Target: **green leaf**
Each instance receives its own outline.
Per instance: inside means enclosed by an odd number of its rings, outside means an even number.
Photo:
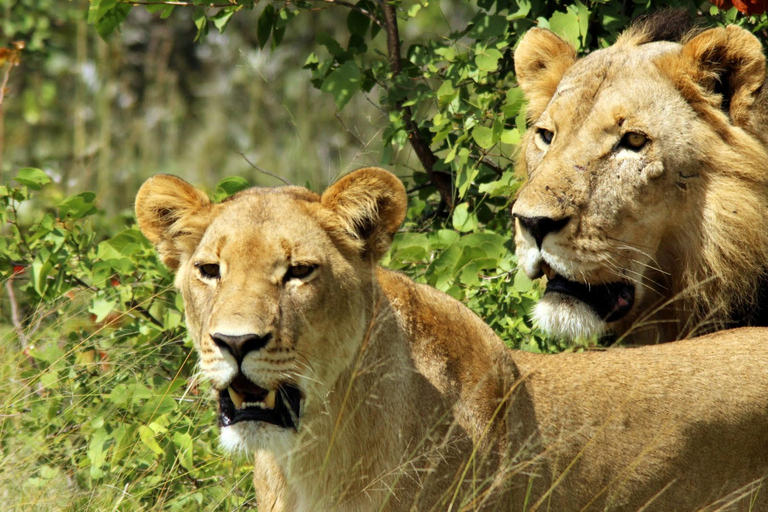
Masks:
[[[486,72],[494,72],[498,67],[498,61],[502,58],[502,54],[498,50],[490,48],[492,49],[486,49],[480,54],[476,55],[475,61],[479,69]]]
[[[250,188],[249,182],[243,178],[234,176],[222,179],[217,185],[214,194],[214,198],[216,201],[220,201],[240,191]]]
[[[97,22],[111,9],[117,4],[119,0],[91,0],[88,12],[87,19],[88,23],[93,24]]]
[[[89,446],[87,454],[88,458],[91,462],[90,473],[91,478],[98,479],[104,476],[104,473],[101,469],[105,461],[106,455],[105,445],[110,438],[107,432],[104,428],[100,428],[94,432],[94,433],[90,440]]]
[[[145,445],[156,454],[160,455],[164,454],[164,451],[157,442],[155,438],[155,432],[150,428],[145,425],[140,425],[138,429],[140,438]]]
[[[506,32],[508,24],[504,16],[490,15],[481,12],[474,20],[474,25],[468,34],[468,36],[476,39],[483,39],[487,40],[491,38],[503,36]]]
[[[509,130],[504,130],[500,137],[501,142],[505,144],[509,144],[516,145],[520,143],[521,137],[519,132],[516,128]]]
[[[96,324],[101,322],[113,311],[117,304],[117,300],[109,300],[102,298],[97,298],[92,304],[88,311],[96,316],[95,320]]]
[[[178,458],[180,465],[189,471],[194,469],[193,460],[193,448],[192,437],[186,433],[175,432],[173,436],[173,441],[178,449]]]
[[[397,260],[402,261],[411,262],[425,260],[430,250],[430,246],[429,241],[426,235],[421,233],[399,233],[395,238],[393,245],[394,252]]]
[[[533,288],[534,284],[525,274],[522,270],[516,272],[514,279],[514,288],[518,291],[522,293],[528,292]]]
[[[128,427],[125,425],[120,425],[113,433],[115,441],[110,462],[114,466],[123,459],[130,453],[133,442],[134,427]]]
[[[579,16],[569,9],[567,13],[559,12],[555,12],[549,20],[551,30],[562,37],[576,48],[581,48],[580,33]]]
[[[79,219],[94,213],[98,210],[94,204],[95,194],[91,192],[84,192],[73,196],[71,196],[58,205],[59,207],[61,217],[67,216],[73,219]]]
[[[33,190],[40,190],[45,185],[51,182],[51,180],[44,171],[34,168],[21,168],[14,179],[18,182]]]
[[[340,44],[331,36],[325,32],[320,32],[316,37],[316,42],[326,47],[330,54],[335,57],[338,57],[344,53],[344,51]]]
[[[44,297],[48,286],[48,277],[54,270],[53,266],[49,260],[44,261],[38,257],[33,262],[31,266],[32,274],[32,281],[34,290],[37,292],[40,298]]]
[[[461,163],[456,178],[456,187],[460,198],[463,198],[466,194],[479,173],[479,169],[477,165],[470,166],[466,165],[466,161],[469,155],[469,152],[467,148],[463,148],[459,151]]]
[[[350,33],[363,37],[365,36],[369,28],[370,24],[369,18],[360,12],[354,10],[350,10],[347,19],[347,27]]]
[[[257,22],[257,40],[261,48],[264,48],[272,32],[276,17],[274,8],[272,4],[267,4]]]
[[[455,89],[450,81],[446,81],[441,84],[436,93],[438,101],[439,106],[444,107],[451,102],[458,96],[459,92]]]
[[[106,39],[127,17],[131,10],[132,5],[125,3],[118,3],[104,13],[95,24],[95,29],[102,39]]]
[[[520,111],[524,104],[524,96],[521,88],[514,87],[507,90],[505,102],[502,108],[502,112],[506,118],[511,118],[516,116]]]
[[[227,8],[220,10],[217,14],[212,17],[214,24],[221,34],[223,33],[229,21],[232,16],[238,9],[238,7],[231,8]]]
[[[197,7],[193,14],[193,21],[197,29],[197,33],[194,40],[196,41],[202,41],[207,34],[208,30],[208,19],[206,15],[206,11],[204,9]]]
[[[476,214],[473,212],[469,212],[469,203],[462,203],[455,208],[452,219],[453,226],[457,231],[466,232],[474,231],[478,226],[478,220]]]
[[[476,125],[472,131],[472,137],[475,142],[482,148],[487,150],[492,147],[495,143],[493,130],[491,128],[481,125]]]
[[[349,101],[354,94],[359,91],[361,82],[361,76],[360,71],[356,64],[350,60],[340,66],[326,77],[322,85],[321,90],[332,95],[338,109],[341,110]]]

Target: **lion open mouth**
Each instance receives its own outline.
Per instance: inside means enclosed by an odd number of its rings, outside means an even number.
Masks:
[[[571,281],[556,273],[548,279],[544,295],[551,293],[560,293],[572,296],[586,304],[605,322],[614,322],[620,320],[630,311],[634,303],[635,290],[633,285],[623,282],[618,282],[594,285],[585,284]]]
[[[219,407],[220,411],[219,422],[222,427],[230,426],[241,421],[258,421],[270,423],[281,427],[297,429],[300,412],[301,393],[299,389],[290,385],[284,385],[275,390],[267,390],[256,385],[241,373],[232,382],[229,387],[219,392]]]

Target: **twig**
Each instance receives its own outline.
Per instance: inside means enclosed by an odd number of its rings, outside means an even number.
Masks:
[[[382,28],[385,28],[381,21],[377,18],[375,14],[371,12],[366,9],[342,0],[309,0],[312,1],[326,3],[346,7],[362,14],[368,18]]]
[[[10,77],[10,73],[13,68],[16,64],[13,61],[9,62],[5,71],[2,83],[0,86],[0,110],[2,107],[5,95],[5,91]]]
[[[11,321],[20,343],[22,350],[27,350],[29,343],[29,338],[24,332],[23,326],[21,321],[20,310],[13,286],[13,281],[15,276],[11,275],[6,282],[5,286],[9,299],[11,312]]]
[[[187,6],[196,7],[217,8],[236,7],[239,5],[233,2],[218,4],[214,3],[206,4],[201,4],[193,2],[179,1],[153,1],[131,0],[123,0],[121,3],[137,6],[142,5],[161,5],[176,6],[189,7]]]
[[[0,171],[2,168],[2,163],[4,151],[4,111],[3,104],[7,85],[9,81],[11,70],[20,63],[20,58],[19,54],[25,47],[25,43],[21,41],[12,42],[13,49],[2,48],[0,54],[4,58],[7,65],[0,88]]]
[[[143,316],[152,323],[163,330],[165,330],[164,324],[157,319],[145,308],[140,305],[134,300],[125,303],[126,306],[129,307],[129,311],[132,310],[138,311]]]
[[[409,141],[426,172],[437,188],[443,201],[451,208],[453,207],[453,194],[450,176],[442,172],[435,171],[434,168],[437,158],[430,148],[428,143],[422,139],[418,126],[414,120],[411,108],[403,105],[403,100],[396,102],[396,108],[401,111],[407,129]],[[397,77],[402,72],[400,41],[395,7],[385,0],[379,0],[381,4],[384,14],[389,63],[393,78]]]
[[[498,176],[502,176],[504,172],[502,168],[491,162],[482,157],[477,157],[473,155],[469,156],[481,164],[486,166],[496,173]]]
[[[21,320],[20,310],[13,286],[14,275],[11,275],[6,282],[6,290],[8,294],[11,310],[11,321],[18,338],[23,353],[26,357],[31,367],[36,370],[38,369],[37,363],[35,359],[29,352],[30,339],[24,331],[24,327]],[[35,385],[29,384],[32,391],[40,397],[43,393],[43,388],[38,378]]]
[[[262,169],[253,163],[247,158],[245,154],[241,152],[237,152],[251,167],[258,171],[281,181],[287,185],[292,186],[293,184],[281,177],[266,170]]]

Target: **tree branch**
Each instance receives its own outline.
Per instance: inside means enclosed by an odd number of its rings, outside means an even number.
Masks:
[[[479,163],[486,166],[499,176],[502,176],[504,171],[501,167],[489,161],[483,157],[477,157],[471,154],[470,157]]]
[[[245,154],[241,152],[237,152],[251,167],[258,171],[281,181],[286,185],[290,186],[293,184],[281,177],[268,171],[262,169],[253,163],[247,158]]]
[[[22,350],[26,350],[29,345],[29,338],[25,333],[20,314],[20,310],[13,286],[13,281],[15,276],[11,275],[8,279],[5,285],[9,300],[10,306],[10,312],[11,322],[17,335]]]
[[[417,124],[414,120],[411,108],[403,105],[403,101],[399,101],[395,105],[397,109],[401,111],[405,123],[409,141],[427,174],[432,182],[437,188],[443,201],[451,208],[453,207],[453,193],[450,175],[434,170],[434,166],[437,160],[429,145],[421,136]],[[388,56],[390,69],[394,79],[402,72],[400,41],[395,7],[386,0],[379,0],[383,9],[387,39]]]
[[[346,7],[350,9],[358,12],[362,14],[378,25],[379,27],[384,28],[384,26],[381,21],[377,18],[375,14],[366,9],[345,1],[341,0],[309,0],[311,1],[324,3],[336,5]]]
[[[235,3],[218,3],[200,4],[189,1],[164,1],[160,0],[156,1],[132,0],[124,0],[120,3],[123,3],[135,6],[158,5],[178,6],[187,7],[223,8],[228,7],[236,7],[239,5]]]

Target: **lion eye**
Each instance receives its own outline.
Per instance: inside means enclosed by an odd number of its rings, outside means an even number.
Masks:
[[[286,272],[284,279],[287,280],[296,278],[300,279],[308,277],[316,268],[316,265],[310,265],[301,264],[290,266]]]
[[[545,129],[541,128],[537,128],[537,134],[541,141],[546,145],[550,145],[553,139],[554,135],[552,131]]]
[[[197,263],[196,266],[202,277],[209,279],[218,279],[220,276],[220,268],[218,264],[213,264],[209,263],[205,264],[201,263]]]
[[[642,148],[648,141],[647,136],[641,133],[635,132],[627,132],[622,138],[620,145],[629,149],[636,151]]]

